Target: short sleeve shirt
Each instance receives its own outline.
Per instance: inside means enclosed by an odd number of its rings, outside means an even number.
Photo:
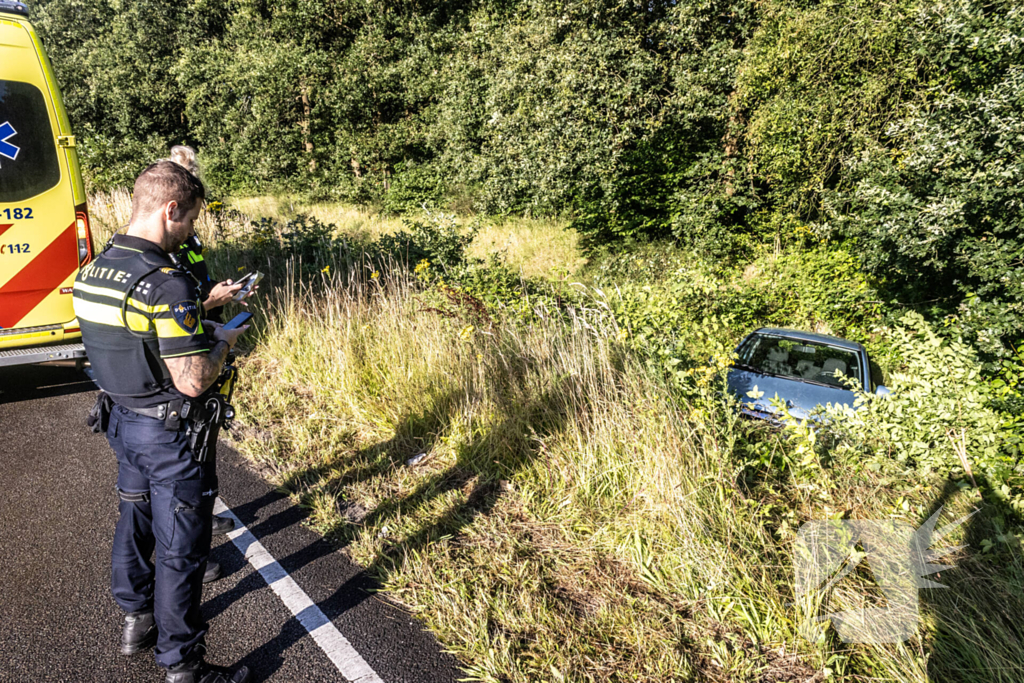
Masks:
[[[150,329],[154,330],[158,339],[161,359],[210,351],[211,346],[200,319],[201,309],[196,289],[187,274],[163,272],[167,277],[153,276],[154,286],[149,290],[149,282],[143,282],[139,289],[146,290],[139,293],[142,298],[135,296],[129,297],[129,311],[134,309],[150,319]]]
[[[166,366],[165,359],[209,352],[212,344],[201,322],[201,310],[196,286],[192,277],[176,266],[167,253],[154,243],[137,237],[119,235],[114,238],[113,245],[80,271],[73,289],[75,312],[82,330],[83,339],[98,385],[128,407],[147,407],[178,396]]]

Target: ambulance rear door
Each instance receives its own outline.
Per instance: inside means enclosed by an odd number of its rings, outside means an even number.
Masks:
[[[5,340],[20,336],[13,329],[62,327],[74,319],[71,290],[81,259],[76,224],[75,186],[68,158],[62,146],[74,143],[62,130],[67,122],[59,119],[54,97],[60,97],[55,83],[48,83],[44,70],[44,58],[37,52],[37,45],[26,26],[12,19],[0,18],[0,348]],[[63,339],[63,330],[47,331],[44,337],[54,341]]]

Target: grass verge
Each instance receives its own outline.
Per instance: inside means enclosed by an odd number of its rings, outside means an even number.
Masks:
[[[709,374],[688,399],[669,390],[645,366],[617,347],[615,324],[579,317],[569,323],[547,321],[526,328],[494,322],[472,326],[425,311],[412,282],[336,282],[314,298],[291,294],[272,315],[265,339],[244,369],[250,384],[239,400],[250,426],[241,444],[247,453],[270,468],[311,512],[311,524],[378,576],[388,594],[416,612],[466,664],[471,681],[597,681],[1016,680],[1020,673],[1021,631],[1012,614],[1023,605],[1021,556],[1016,546],[989,557],[960,552],[956,568],[939,576],[949,589],[924,591],[923,622],[911,642],[892,645],[845,645],[823,624],[812,624],[793,607],[792,545],[796,528],[808,518],[896,519],[917,526],[942,504],[946,522],[974,508],[977,498],[940,478],[924,478],[909,486],[860,469],[855,461],[834,463],[811,481],[795,481],[783,472],[749,472],[750,459],[790,448],[785,439],[738,422]],[[867,566],[832,596],[832,612],[880,600]],[[974,544],[997,533],[998,521],[981,515],[947,542]]]
[[[525,325],[471,304],[450,311],[436,307],[415,276],[400,269],[369,273],[325,253],[312,269],[290,261],[271,262],[255,346],[243,363],[238,446],[310,510],[310,524],[368,568],[391,598],[413,610],[464,663],[469,679],[481,681],[1018,681],[1024,679],[1024,631],[1017,616],[1024,607],[1024,571],[1015,521],[981,502],[965,482],[917,473],[872,472],[861,467],[855,452],[841,452],[808,475],[779,464],[792,460],[794,440],[741,421],[721,394],[721,367],[688,374],[684,390],[664,383],[664,374],[623,342],[623,331],[603,307],[584,304]],[[949,588],[921,590],[920,622],[906,643],[844,644],[833,629],[808,617],[808,606],[831,612],[886,603],[876,588],[869,559],[820,605],[794,605],[792,555],[796,529],[807,519],[894,519],[918,526],[942,505],[947,523],[979,507],[983,509],[943,543],[966,546],[936,579]],[[217,238],[244,228],[207,215],[199,227],[212,235],[211,270],[223,274],[255,257],[245,240]]]

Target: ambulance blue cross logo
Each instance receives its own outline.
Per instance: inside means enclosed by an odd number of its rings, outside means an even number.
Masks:
[[[9,122],[6,121],[0,125],[0,156],[4,157],[11,160],[16,160],[17,156],[21,148],[9,142],[9,139],[15,136],[17,132]]]

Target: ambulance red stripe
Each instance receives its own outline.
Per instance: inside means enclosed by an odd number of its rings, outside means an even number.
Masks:
[[[72,224],[54,240],[26,266],[0,289],[0,328],[12,328],[27,315],[47,296],[63,283],[66,278],[78,269],[76,224]]]
[[[12,227],[13,227],[13,224],[0,224],[0,236],[2,236],[6,231]]]

